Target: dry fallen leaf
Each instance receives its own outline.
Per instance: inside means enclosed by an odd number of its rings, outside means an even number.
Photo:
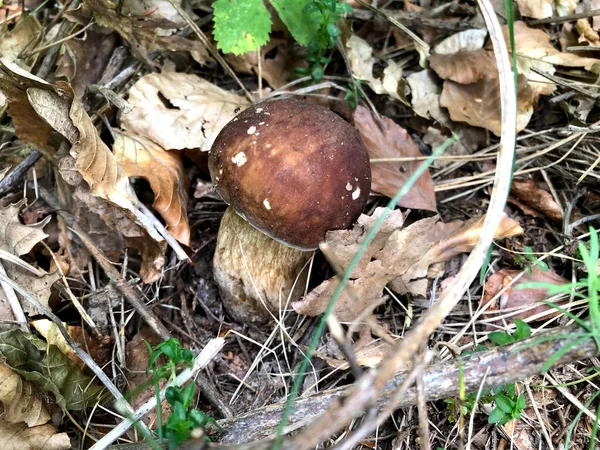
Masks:
[[[469,52],[478,50],[482,48],[488,33],[486,29],[471,29],[456,33],[437,44],[433,49],[433,53],[440,55],[444,55],[453,54],[462,51]]]
[[[136,248],[142,256],[140,274],[144,283],[150,283],[157,280],[162,274],[161,270],[165,261],[166,241],[152,239],[145,230],[130,219],[121,209],[113,207],[105,201],[90,194],[89,190],[77,186],[73,194],[74,198],[78,200],[75,205],[77,216],[84,229],[95,235],[95,242],[99,247],[117,251],[118,256],[122,250],[122,239],[118,236],[123,236],[126,246]],[[106,232],[106,227],[118,233],[116,236]],[[97,216],[107,226],[99,226]]]
[[[378,366],[381,361],[387,356],[392,349],[392,344],[381,339],[374,339],[368,327],[365,327],[358,340],[352,346],[354,353],[356,363],[360,366],[373,368]],[[347,360],[338,354],[330,355],[326,352],[327,347],[323,350],[315,352],[316,356],[324,360],[330,366],[342,370],[346,370],[351,367]]]
[[[29,225],[23,225],[19,219],[19,213],[24,201],[0,208],[0,249],[13,255],[19,257],[29,253],[36,245],[47,237],[43,230],[50,220],[50,216],[37,224]],[[51,287],[60,277],[59,272],[47,273],[39,269],[37,270],[44,275],[38,276],[18,265],[3,259],[2,263],[9,278],[22,287],[42,305],[47,306],[51,293]],[[5,297],[4,291],[0,289],[0,317],[9,321],[15,320],[10,307]],[[24,311],[33,314],[39,314],[38,310],[32,306],[17,293]]]
[[[190,40],[176,34],[185,24],[168,1],[154,0],[146,0],[142,3],[138,1],[118,2],[107,0],[84,0],[82,5],[73,11],[68,11],[64,14],[68,19],[83,25],[88,23],[93,19],[97,25],[116,31],[126,43],[127,42],[132,53],[149,67],[156,66],[148,54],[153,50],[184,51],[190,52],[191,56],[202,65],[209,59],[208,50],[200,42]],[[128,11],[122,11],[123,6],[127,6]],[[141,9],[147,7],[151,9]]]
[[[107,35],[99,26],[92,26],[85,34],[84,38],[76,38],[68,40],[65,44],[67,51],[60,55],[57,61],[57,68],[55,72],[56,77],[64,77],[69,82],[77,96],[81,98],[90,84],[98,84],[117,45],[117,35],[113,33]]]
[[[538,187],[532,178],[524,180],[513,180],[511,187],[510,193],[519,200],[518,206],[525,205],[531,208],[535,211],[553,220],[561,222],[563,218],[563,213],[561,207],[555,201],[550,193]]]
[[[101,366],[112,360],[112,344],[109,336],[99,337],[95,338],[86,333],[84,328],[77,326],[72,326],[63,324],[69,335],[93,358],[95,362]],[[55,345],[62,353],[79,366],[80,370],[84,370],[86,366],[84,362],[75,354],[72,348],[65,339],[55,323],[47,319],[40,319],[32,322],[31,324],[45,339],[48,345]]]
[[[302,63],[302,59],[297,57],[292,46],[288,45],[287,39],[272,37],[260,50],[262,78],[268,83],[271,88],[277,89],[283,86],[293,79],[295,75],[295,68],[300,67]],[[239,72],[258,75],[258,52],[249,52],[242,55],[227,54],[226,59],[231,65],[233,69]]]
[[[519,285],[532,282],[541,282],[556,285],[570,283],[567,279],[557,274],[553,270],[543,271],[535,265],[531,270],[531,274],[525,273],[516,283],[509,287],[501,296],[488,306],[484,315],[487,319],[492,319],[499,315],[505,318],[508,310],[513,310],[510,314],[511,320],[518,319],[525,320],[534,316],[540,316],[535,320],[546,320],[561,314],[560,312],[548,305],[540,303],[548,297],[546,288],[531,288],[519,289]],[[510,283],[514,277],[523,272],[522,270],[501,269],[489,277],[485,284],[485,293],[481,303],[482,307],[487,306],[498,292]]]
[[[573,53],[561,52],[552,45],[550,36],[542,30],[529,27],[524,22],[518,21],[514,22],[515,37],[515,48],[517,56],[517,71],[526,77],[533,90],[535,95],[548,95],[554,91],[556,87],[550,80],[530,70],[534,68],[546,73],[554,74],[555,70],[554,65],[573,67],[582,67],[588,70],[596,63],[600,62],[598,59],[581,57]],[[506,25],[503,29],[505,39],[508,39],[508,30]]]
[[[437,121],[446,126],[450,125],[450,120],[448,114],[440,105],[440,97],[442,89],[440,80],[432,70],[423,70],[407,76],[407,82],[411,91],[411,104],[414,112],[421,117]]]
[[[382,302],[383,290],[386,286],[397,292],[425,296],[427,288],[427,271],[432,264],[443,262],[460,253],[470,251],[477,241],[483,218],[473,219],[456,230],[454,226],[436,229],[439,218],[435,217],[420,220],[402,229],[402,213],[396,210],[385,220],[382,228],[351,275],[349,283],[338,299],[333,312],[341,322],[350,322],[357,318],[364,310]],[[326,257],[337,267],[344,271],[367,234],[385,209],[377,208],[371,217],[362,215],[353,229],[329,232],[321,248]],[[302,299],[292,305],[297,313],[312,316],[322,314],[338,284],[338,279],[334,277],[323,282]],[[495,239],[517,235],[523,231],[516,221],[504,216],[495,235]],[[451,234],[447,236],[440,236],[444,231]]]
[[[403,71],[401,66],[397,64],[390,58],[387,62],[387,66],[383,71],[383,76],[380,80],[373,75],[373,69],[376,61],[373,55],[373,48],[364,40],[353,34],[345,43],[349,62],[354,76],[358,79],[367,83],[372,90],[378,94],[387,94],[400,101],[407,104],[405,91],[406,87],[402,75]]]
[[[190,230],[187,219],[188,181],[181,159],[181,155],[177,152],[169,152],[148,139],[114,130],[115,136],[113,151],[119,166],[126,172],[129,177],[142,177],[148,181],[155,195],[153,206],[163,217],[171,234],[181,243],[189,246]]]
[[[522,16],[537,19],[541,19],[551,17],[553,16],[553,0],[517,0],[518,9]]]
[[[582,43],[594,46],[600,46],[600,36],[598,32],[592,28],[591,24],[587,18],[577,20],[576,25],[576,29],[579,34],[578,43]]]
[[[440,100],[440,104],[448,109],[451,119],[455,121],[465,122],[473,126],[485,128],[500,137],[502,129],[499,83],[496,77],[484,77],[475,83],[463,85],[449,80],[445,81]],[[523,131],[533,115],[533,93],[523,75],[518,76],[518,91],[517,132]]]
[[[571,15],[574,13],[579,0],[517,0],[518,9],[522,16],[537,19],[542,19],[552,17],[555,10],[558,17],[563,17]]]
[[[371,159],[380,158],[422,157],[423,155],[406,131],[387,117],[382,117],[384,129],[380,129],[369,110],[359,105],[353,115],[355,125],[368,151]],[[372,178],[372,190],[393,198],[421,163],[421,161],[403,161],[401,162],[371,162]],[[417,180],[404,197],[399,200],[398,205],[403,207],[433,211],[437,211],[434,186],[428,169]]]
[[[33,87],[54,91],[54,87],[45,81],[25,71],[15,64],[4,58],[0,58],[0,88],[6,97],[8,104],[8,112],[11,116],[16,130],[16,134],[21,139],[47,151],[55,152],[62,140],[61,136],[56,132],[37,114],[28,100],[27,89]]]
[[[14,423],[10,423],[4,420],[0,420],[0,447],[4,450],[69,450],[71,447],[71,443],[67,433],[58,433],[55,427],[51,424],[41,425],[29,428],[24,422]]]
[[[51,417],[42,398],[41,393],[33,383],[22,379],[22,377],[3,363],[0,363],[0,403],[2,403],[2,418],[6,421],[12,423],[25,422],[28,427],[32,427],[44,424],[50,421]]]
[[[120,116],[122,128],[153,141],[167,150],[197,149],[208,151],[221,128],[235,116],[236,111],[248,105],[248,101],[242,97],[224,90],[195,75],[180,73],[169,72],[160,74],[154,73],[146,75],[137,81],[129,91],[129,103],[134,106],[134,110],[128,114]]]
[[[151,398],[155,396],[154,387],[147,382],[153,378],[146,373],[150,355],[148,350],[147,343],[153,347],[157,345],[161,342],[161,338],[148,328],[145,327],[140,329],[126,345],[126,361],[128,370],[126,373],[129,389],[129,395],[132,395],[132,405],[135,410]],[[157,412],[155,407],[142,420],[149,426],[155,429],[157,420]],[[164,418],[171,412],[171,406],[165,399],[161,404]],[[164,357],[158,359],[157,365],[163,363]],[[160,385],[166,384],[165,380],[161,380]],[[140,386],[144,389],[141,391],[137,390]]]
[[[437,73],[439,77],[445,80],[450,80],[462,84],[467,84],[474,83],[485,77],[495,78],[497,75],[497,71],[494,58],[483,49],[472,51],[461,51],[451,54],[432,54],[430,58],[430,67]]]

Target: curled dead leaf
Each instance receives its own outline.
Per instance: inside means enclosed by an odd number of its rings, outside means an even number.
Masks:
[[[510,315],[512,319],[519,319],[524,320],[534,317],[538,320],[546,320],[562,313],[548,305],[542,303],[547,297],[547,288],[530,288],[520,289],[519,286],[528,283],[535,282],[559,285],[568,283],[570,281],[551,270],[543,271],[538,267],[533,266],[530,274],[526,273],[495,300],[494,297],[516,277],[524,271],[520,270],[501,269],[489,277],[485,285],[485,293],[481,304],[482,308],[488,306],[483,316],[491,320],[499,314],[506,318],[507,310],[512,310]]]
[[[553,220],[562,222],[563,216],[562,208],[556,202],[551,194],[537,186],[534,180],[530,179],[524,180],[513,180],[510,193],[519,200],[519,206],[523,203],[537,212],[548,217]]]
[[[345,43],[349,62],[354,76],[358,79],[367,83],[372,90],[378,94],[386,94],[406,104],[407,104],[406,96],[405,92],[406,86],[402,76],[403,71],[401,66],[396,63],[390,58],[387,62],[387,66],[383,71],[383,75],[382,79],[374,77],[373,70],[376,61],[373,55],[373,49],[368,42],[353,34]]]
[[[446,226],[439,226],[439,217],[433,217],[420,220],[402,229],[403,219],[400,211],[393,211],[383,223],[382,230],[371,244],[351,275],[351,279],[336,303],[333,313],[341,322],[351,322],[368,308],[373,308],[383,301],[383,291],[386,286],[398,293],[409,293],[422,296],[426,294],[428,283],[428,270],[432,264],[441,263],[460,253],[470,251],[476,244],[484,217],[473,219],[456,229],[456,225]],[[385,209],[377,208],[371,217],[362,215],[353,230],[341,230],[327,233],[325,242],[320,248],[328,259],[341,270],[345,270],[367,234]],[[297,313],[313,316],[323,313],[339,283],[335,276],[323,282],[302,299],[291,304]],[[524,232],[517,222],[505,216],[495,234],[495,239],[512,236]]]
[[[423,155],[406,131],[387,117],[382,117],[384,130],[380,129],[369,110],[359,105],[353,115],[355,125],[369,153],[371,159],[391,158],[422,157]],[[383,194],[391,198],[395,196],[422,161],[397,161],[371,162],[372,180],[372,190]],[[398,203],[401,207],[420,209],[431,211],[437,211],[436,201],[433,182],[428,169],[417,180],[407,193]]]
[[[115,141],[113,145],[113,152],[119,165],[126,172],[129,177],[142,177],[148,181],[155,195],[153,206],[163,217],[171,234],[181,243],[189,246],[190,232],[189,224],[187,220],[188,182],[179,153],[166,151],[156,143],[141,137],[120,132],[115,130]]]

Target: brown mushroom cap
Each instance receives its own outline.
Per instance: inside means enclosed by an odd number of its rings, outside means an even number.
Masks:
[[[213,182],[225,201],[252,225],[272,238],[291,246],[303,249],[315,249],[323,240],[327,231],[348,228],[355,222],[365,207],[371,186],[371,174],[368,153],[357,132],[352,126],[328,109],[298,100],[274,100],[249,107],[237,116],[224,127],[214,142],[209,159],[209,168]]]

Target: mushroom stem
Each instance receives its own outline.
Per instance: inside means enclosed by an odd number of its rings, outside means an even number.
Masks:
[[[312,251],[304,251],[289,247],[272,239],[256,229],[240,217],[230,206],[223,216],[219,230],[213,264],[214,276],[224,305],[228,313],[239,322],[264,322],[270,319],[272,314],[279,318],[279,311],[286,308],[291,302],[299,299],[303,292],[307,276],[306,264],[312,255]]]

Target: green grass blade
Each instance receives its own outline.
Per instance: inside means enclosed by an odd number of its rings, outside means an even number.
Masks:
[[[367,235],[343,275],[328,305],[320,319],[311,339],[298,373],[295,378],[293,386],[285,406],[277,431],[277,436],[273,445],[273,450],[278,450],[280,447],[284,429],[287,424],[293,403],[297,397],[299,390],[307,370],[310,360],[316,349],[327,323],[327,318],[330,314],[356,266],[361,259],[383,223],[389,214],[395,207],[398,201],[405,195],[418,179],[433,162],[439,156],[453,143],[457,140],[453,137],[448,139],[429,156],[415,171],[394,197],[388,203],[386,209],[380,216],[371,230]]]

